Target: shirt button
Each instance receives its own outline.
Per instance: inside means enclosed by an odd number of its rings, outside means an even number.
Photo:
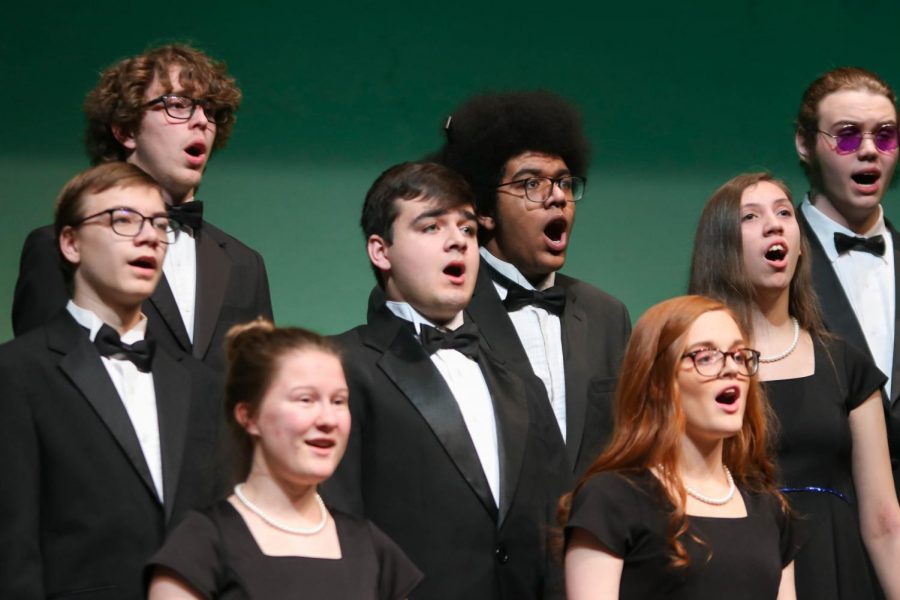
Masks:
[[[501,544],[496,547],[495,551],[495,555],[498,563],[502,564],[506,564],[509,559],[509,554],[505,545]]]

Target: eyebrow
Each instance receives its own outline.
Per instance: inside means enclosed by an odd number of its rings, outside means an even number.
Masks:
[[[741,210],[746,209],[756,209],[764,206],[764,204],[757,202],[751,202],[753,203],[742,204],[740,208]],[[772,201],[772,204],[787,204],[793,206],[787,197],[780,197]]]
[[[453,209],[441,208],[437,208],[428,210],[418,215],[413,219],[412,223],[415,224],[421,221],[450,214]],[[467,220],[476,221],[476,216],[474,212],[465,209],[460,211]]]
[[[110,211],[123,210],[135,213],[143,216],[142,212],[135,208],[123,205],[117,206],[107,209],[103,212]],[[168,212],[165,210],[159,211],[146,216],[152,217],[159,216],[168,216]]]
[[[544,175],[542,170],[530,167],[526,167],[519,170],[512,176],[512,180],[518,179],[524,176],[528,176],[549,177],[554,178],[564,176],[571,175],[570,170],[566,168],[560,169],[550,176]]]
[[[841,119],[833,124],[830,128],[844,127],[849,126],[862,127],[863,123],[864,122],[850,119]],[[897,125],[896,119],[886,119],[877,122],[875,126],[876,128],[881,127],[888,125]]]
[[[711,341],[707,340],[707,341],[698,342],[687,347],[689,352],[693,349],[719,349],[717,344]],[[745,340],[739,338],[731,343],[727,348],[733,348],[737,346],[745,346],[746,344]]]

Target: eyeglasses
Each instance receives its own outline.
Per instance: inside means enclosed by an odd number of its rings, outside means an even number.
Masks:
[[[853,153],[859,149],[865,137],[870,136],[873,140],[875,146],[878,151],[887,154],[895,153],[898,148],[898,128],[894,125],[883,125],[872,131],[862,131],[859,127],[852,125],[843,126],[836,135],[820,130],[818,132],[832,138],[836,145],[831,149],[841,155]]]
[[[731,356],[739,373],[746,376],[753,376],[758,372],[760,352],[752,349],[744,348],[729,352],[713,349],[705,348],[692,351],[683,355],[682,359],[687,358],[691,359],[696,370],[700,375],[708,377],[718,377],[725,368],[725,357]]]
[[[190,97],[171,94],[165,94],[146,103],[145,108],[161,103],[165,111],[170,118],[178,120],[189,120],[193,115],[197,106],[201,106],[207,119],[215,124],[220,125],[228,123],[233,118],[233,109],[228,106],[215,106],[204,100],[197,100]]]
[[[145,221],[149,221],[160,242],[167,244],[171,242],[169,235],[178,229],[178,223],[172,220],[166,215],[145,216],[133,210],[126,208],[112,208],[84,217],[73,225],[80,226],[89,220],[102,215],[109,215],[110,226],[115,234],[125,237],[134,238],[138,236],[142,230]]]
[[[586,185],[586,178],[568,175],[555,178],[536,176],[499,184],[497,188],[515,185],[523,187],[526,200],[537,203],[543,203],[547,201],[552,193],[553,186],[556,185],[563,193],[567,201],[576,202],[582,198]]]

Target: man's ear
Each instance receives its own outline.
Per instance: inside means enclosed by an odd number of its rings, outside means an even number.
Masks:
[[[65,226],[60,233],[58,242],[61,253],[68,262],[75,266],[80,265],[80,250],[77,235],[77,230],[71,226]]]
[[[380,236],[376,234],[372,234],[367,241],[367,251],[372,264],[381,271],[388,271],[391,269],[390,256],[390,245]]]
[[[132,151],[136,148],[136,144],[133,133],[124,129],[121,125],[113,124],[111,128],[112,133],[116,140],[127,150]]]
[[[799,129],[795,133],[795,147],[798,155],[801,161],[806,164],[812,164],[811,155],[811,150],[807,148],[805,139]]]
[[[478,215],[477,219],[479,224],[480,228],[487,231],[493,231],[496,227],[496,223],[493,217],[488,215]]]

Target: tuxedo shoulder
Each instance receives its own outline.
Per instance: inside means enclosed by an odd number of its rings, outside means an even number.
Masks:
[[[606,310],[614,310],[621,311],[627,318],[628,314],[625,304],[622,301],[608,293],[584,281],[558,273],[556,274],[556,284],[564,288],[575,295],[580,302],[587,302],[601,306]]]
[[[351,353],[363,346],[363,340],[369,326],[362,324],[338,334],[329,337],[344,353]]]
[[[229,252],[239,254],[250,254],[260,256],[259,252],[246,244],[207,221],[204,221],[203,228],[203,235],[208,235],[215,240]]]
[[[41,226],[34,229],[27,235],[25,241],[26,245],[30,242],[32,243],[52,241],[55,239],[55,234],[54,227],[51,223],[47,225]]]
[[[0,365],[5,366],[24,363],[38,351],[47,347],[47,334],[45,326],[40,326],[0,345]]]

